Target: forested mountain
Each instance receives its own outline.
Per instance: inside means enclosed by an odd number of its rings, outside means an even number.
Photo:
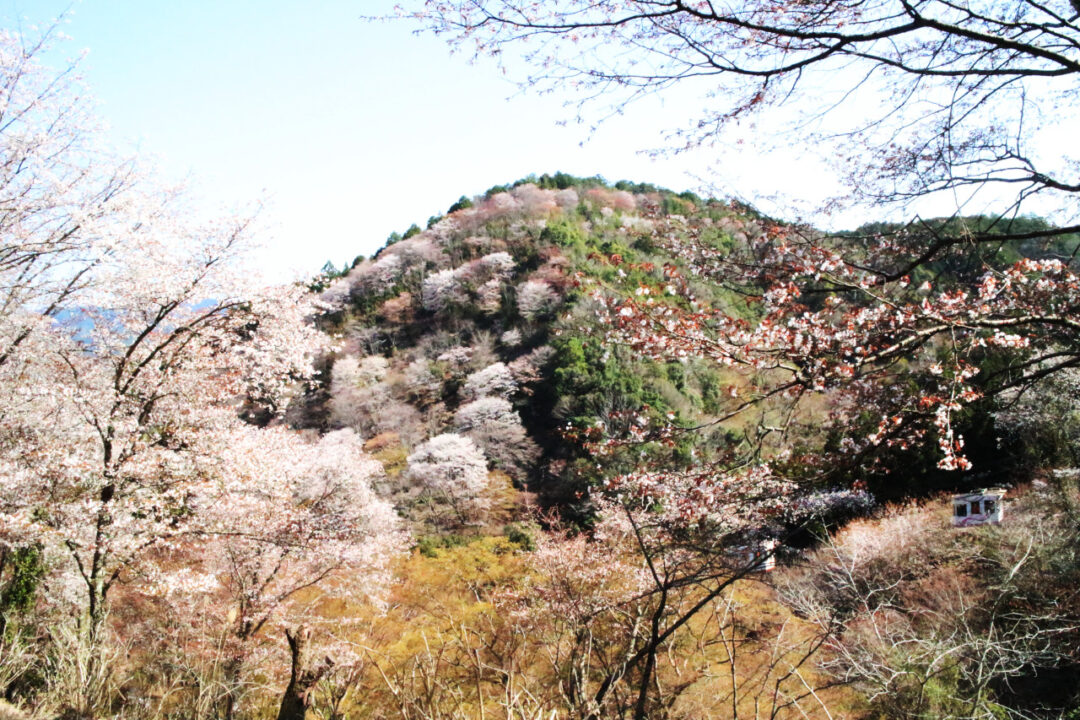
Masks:
[[[774,278],[707,271],[702,259],[720,256],[733,266],[763,265],[752,253],[784,227],[809,242],[841,242],[849,257],[872,257],[882,237],[904,239],[904,226],[876,224],[826,240],[815,230],[783,225],[744,206],[643,185],[553,174],[521,180],[454,203],[446,215],[392,236],[380,251],[312,284],[330,309],[321,322],[337,345],[324,359],[321,385],[291,409],[291,422],[321,429],[352,428],[387,471],[382,490],[413,529],[416,553],[397,592],[432,594],[440,617],[465,581],[487,587],[476,598],[503,613],[520,602],[522,625],[488,620],[439,646],[453,657],[469,647],[468,632],[524,663],[550,652],[567,653],[562,703],[620,715],[665,705],[672,717],[739,716],[769,697],[770,713],[866,717],[972,716],[1011,710],[1049,717],[1076,699],[1056,682],[1076,673],[1071,586],[1076,576],[1074,489],[1069,474],[1044,475],[1036,469],[1074,464],[1076,413],[1067,390],[1072,370],[1039,389],[1017,391],[983,386],[951,419],[952,432],[967,439],[962,468],[943,462],[934,438],[870,447],[844,457],[839,421],[870,435],[878,421],[871,406],[852,416],[842,391],[825,389],[792,405],[771,396],[769,367],[718,362],[706,328],[696,353],[672,343],[653,353],[617,322],[632,301],[723,315],[749,327],[769,317],[760,300]],[[1076,238],[1056,236],[1042,220],[975,218],[925,221],[940,235],[1027,234],[1027,241],[949,250],[912,269],[908,284],[949,294],[1022,261],[1050,261],[1075,253]],[[1013,487],[1007,527],[973,536],[950,529],[942,493],[993,484]],[[723,472],[753,456],[783,470],[786,484],[745,476],[718,503],[740,519],[688,514],[682,504],[704,498],[702,475]],[[745,578],[771,550],[785,567],[764,594]],[[458,693],[467,679],[425,654],[441,693]],[[1012,361],[990,347],[974,358],[985,378]],[[637,667],[652,642],[677,654],[668,666]],[[656,694],[604,670],[614,662],[619,672],[653,674]],[[539,678],[522,669],[522,691],[536,707],[553,707],[528,684]],[[413,698],[415,677],[397,676],[386,688]],[[665,495],[660,483],[690,480],[683,499]],[[712,624],[719,633],[693,652],[685,644]],[[633,615],[654,620],[654,629],[635,641]],[[401,622],[425,622],[402,596]],[[630,511],[637,498],[678,509]],[[731,680],[710,680],[712,663],[730,666]],[[768,650],[771,662],[736,660],[736,655]],[[655,565],[665,568],[651,580],[637,573]],[[828,307],[810,294],[805,312]],[[646,478],[645,496],[626,479]],[[554,609],[565,617],[537,620]],[[613,659],[629,651],[629,667]]]
[[[605,341],[596,293],[664,292],[666,270],[681,260],[656,244],[656,238],[702,233],[719,243],[736,243],[761,230],[753,213],[724,203],[628,183],[607,184],[599,178],[581,179],[557,173],[493,188],[480,197],[460,199],[445,217],[430,219],[427,230],[395,235],[370,259],[359,260],[321,293],[334,310],[323,321],[340,345],[326,368],[329,382],[305,410],[303,422],[324,428],[353,427],[389,453],[395,448],[410,452],[435,435],[455,434],[472,440],[491,464],[522,489],[539,496],[541,504],[584,519],[587,490],[616,469],[633,467],[635,461],[608,457],[600,466],[581,443],[581,434],[647,409],[647,416],[687,427],[712,421],[727,379],[708,363],[693,360],[657,362]],[[674,466],[690,462],[693,447],[699,454],[738,435],[738,427],[718,427],[664,447],[654,442],[646,452]],[[716,304],[750,312],[734,292],[702,285],[702,297]]]
[[[656,359],[610,336],[603,298],[654,296],[755,321],[763,316],[759,300],[766,286],[733,276],[726,281],[695,274],[695,253],[704,247],[735,260],[778,223],[744,206],[645,185],[554,173],[494,187],[476,198],[463,197],[443,216],[431,218],[423,232],[415,225],[403,236],[395,232],[380,251],[315,281],[322,298],[332,309],[321,322],[339,345],[325,362],[322,388],[295,410],[297,424],[327,429],[351,426],[389,457],[404,457],[433,436],[454,434],[470,438],[494,468],[567,518],[586,519],[588,489],[648,462],[673,469],[709,462],[728,449],[754,444],[763,413],[731,414],[725,401],[760,381],[750,374],[687,351]],[[859,484],[881,499],[917,497],[934,490],[1006,482],[1026,468],[1033,448],[1018,441],[1014,427],[991,420],[994,405],[982,404],[956,418],[974,463],[975,473],[942,472],[933,450],[911,447],[885,472],[866,463],[836,468],[814,479],[823,489]],[[1074,237],[1039,237],[1049,226],[1039,219],[996,220],[1006,232],[1032,235],[1023,245],[978,246],[971,252],[947,252],[914,270],[911,282],[949,289],[974,282],[989,268],[1005,268],[1022,258],[1068,257],[1077,246]],[[598,461],[589,440],[626,436],[632,424],[667,427],[667,437],[642,436],[631,452],[608,452]],[[851,248],[905,230],[900,225],[876,224],[840,235]],[[992,231],[996,224],[990,217],[926,222],[943,233]],[[804,432],[820,441],[828,431],[827,403],[807,408]]]

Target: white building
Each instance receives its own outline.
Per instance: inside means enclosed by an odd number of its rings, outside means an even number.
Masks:
[[[776,565],[775,551],[779,544],[775,539],[769,539],[752,546],[738,546],[730,553],[735,561],[747,571],[752,573],[772,571]]]
[[[1005,490],[997,488],[981,490],[967,494],[958,494],[953,496],[952,526],[963,527],[987,524],[1000,524],[1003,518]]]

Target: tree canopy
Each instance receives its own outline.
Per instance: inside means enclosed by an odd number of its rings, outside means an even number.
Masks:
[[[814,0],[795,2],[684,0],[575,0],[543,4],[518,0],[428,0],[413,7],[423,25],[478,55],[501,56],[519,49],[531,68],[525,82],[547,88],[577,89],[582,102],[622,105],[641,95],[695,83],[711,96],[697,116],[682,119],[676,150],[716,140],[735,121],[766,113],[787,118],[788,141],[832,141],[848,168],[857,200],[893,203],[948,189],[965,196],[994,187],[1007,189],[1010,200],[997,208],[1004,215],[1037,194],[1051,196],[1073,225],[1080,186],[1074,154],[1050,140],[1055,123],[1066,120],[1080,80],[1080,17],[1075,0],[957,3],[946,0]]]

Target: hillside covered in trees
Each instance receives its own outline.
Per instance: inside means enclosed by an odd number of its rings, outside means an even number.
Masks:
[[[656,241],[703,233],[723,245],[762,231],[754,215],[723,203],[627,183],[609,185],[599,178],[580,179],[558,173],[494,187],[482,196],[458,200],[445,217],[431,218],[424,232],[415,226],[402,236],[395,233],[379,252],[328,280],[320,298],[334,309],[322,321],[340,345],[325,373],[330,382],[310,402],[300,423],[322,428],[353,427],[391,454],[398,447],[402,458],[432,437],[450,434],[477,447],[491,466],[544,507],[554,507],[582,522],[588,518],[588,489],[600,485],[604,476],[636,466],[638,451],[614,454],[599,463],[583,442],[599,428],[649,419],[686,427],[715,421],[720,395],[737,379],[697,360],[657,362],[606,341],[595,293],[664,292],[666,271],[680,261]],[[700,452],[739,440],[740,428],[718,426],[703,436],[689,436],[677,443],[649,443],[646,451],[660,462],[683,467],[690,462],[693,446]],[[701,290],[714,303],[752,313],[734,292],[702,285]],[[446,501],[456,493],[435,487]]]
[[[383,491],[413,531],[415,546],[407,580],[419,594],[433,563],[440,583],[491,572],[480,598],[497,613],[425,659],[442,698],[514,708],[452,673],[470,643],[509,642],[517,632],[525,646],[486,650],[512,667],[486,668],[522,684],[517,701],[536,708],[604,708],[614,716],[737,717],[747,713],[801,713],[856,717],[980,716],[1007,710],[1051,717],[1077,699],[1057,683],[1075,674],[1075,487],[1073,475],[1048,470],[1076,464],[1070,370],[1036,391],[982,387],[950,417],[950,430],[963,448],[963,464],[942,461],[941,444],[921,428],[921,441],[877,442],[851,455],[838,447],[853,424],[868,436],[879,423],[870,406],[852,416],[840,386],[791,400],[771,388],[768,368],[719,363],[706,352],[650,352],[618,322],[629,302],[721,313],[751,326],[769,315],[761,302],[768,280],[732,274],[718,281],[701,270],[703,256],[749,266],[747,254],[785,226],[744,206],[641,185],[559,174],[535,176],[456,202],[445,215],[391,237],[379,252],[315,282],[329,310],[321,322],[337,344],[324,361],[322,386],[293,408],[292,422],[325,430],[352,428],[387,471]],[[945,254],[915,269],[909,284],[952,294],[992,270],[1073,255],[1076,239],[1056,236],[1042,220],[1020,218],[1006,229],[1031,235],[1027,242]],[[1013,487],[1008,527],[966,534],[950,529],[944,493],[989,485]],[[534,610],[560,597],[562,620],[544,628],[506,623],[504,593]],[[700,482],[752,457],[780,468],[786,477],[747,477],[718,492]],[[559,699],[540,693],[524,663],[545,655],[559,678]],[[970,218],[928,222],[942,233],[993,233],[998,219]],[[872,255],[875,239],[904,233],[900,226],[873,225],[841,237]],[[774,549],[782,569],[763,587],[754,573],[765,548]],[[976,357],[983,378],[1010,363],[1006,346]],[[411,675],[386,685],[398,699],[420,691]],[[682,498],[666,497],[656,478],[686,482]],[[531,572],[537,598],[523,599],[522,572]],[[805,238],[821,237],[810,228],[789,228]],[[772,660],[737,660],[767,650]],[[462,561],[475,569],[445,572]]]
[[[371,259],[358,258],[349,269],[330,271],[313,286],[331,309],[321,323],[339,345],[325,363],[323,387],[297,409],[296,423],[323,429],[352,427],[391,454],[396,447],[406,454],[437,434],[467,435],[491,465],[540,502],[582,522],[588,515],[585,491],[646,462],[676,468],[711,462],[729,449],[756,446],[771,408],[765,402],[751,412],[732,413],[728,399],[753,397],[759,375],[686,351],[656,358],[611,334],[607,299],[653,297],[676,305],[705,307],[751,323],[761,319],[765,283],[734,275],[717,281],[700,273],[694,251],[722,255],[735,263],[779,224],[742,205],[626,182],[610,183],[556,173],[495,187],[475,198],[462,197],[447,213],[392,237]],[[887,466],[841,464],[814,478],[821,488],[859,485],[879,499],[919,497],[931,491],[1022,480],[1033,462],[1072,461],[1050,437],[1034,441],[1035,427],[1019,428],[1020,420],[994,403],[974,403],[954,420],[976,469],[971,473],[944,472],[934,451],[913,450]],[[1072,256],[1076,238],[1038,235],[1051,227],[1038,218],[1008,220],[1008,231],[1030,234],[1028,241],[947,254],[915,269],[907,283],[949,292],[977,281],[989,268],[1005,269],[1021,260]],[[829,442],[829,402],[808,403],[803,442]],[[847,243],[870,245],[873,239],[905,230],[899,225],[875,224],[839,236]],[[991,217],[936,221],[942,233],[994,231]],[[639,426],[634,448],[608,452],[598,462],[595,441],[624,439]]]

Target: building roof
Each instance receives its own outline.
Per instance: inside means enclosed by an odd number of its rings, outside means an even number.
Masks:
[[[957,494],[953,495],[952,502],[967,502],[987,497],[996,498],[1001,498],[1008,492],[1002,488],[986,488],[967,493]]]

